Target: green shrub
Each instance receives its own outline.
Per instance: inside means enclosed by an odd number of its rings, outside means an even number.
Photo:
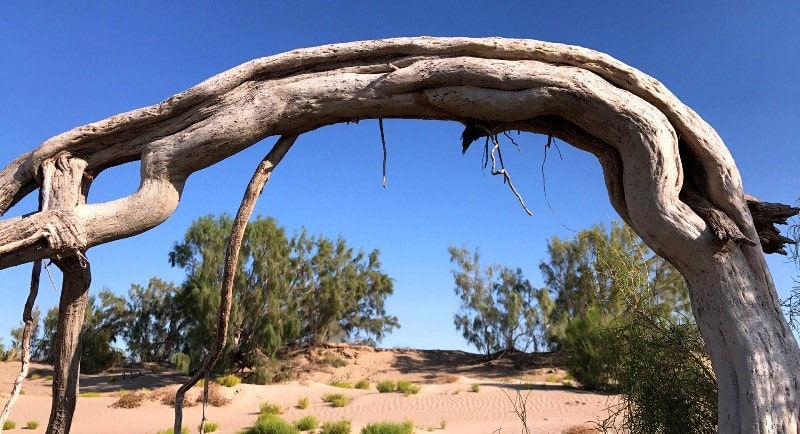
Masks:
[[[157,434],[174,434],[174,428],[171,427],[171,428],[166,429],[158,432]],[[184,426],[181,430],[181,434],[189,434],[189,428],[185,427]]]
[[[376,387],[377,389],[380,393],[391,393],[396,391],[397,389],[397,384],[393,381],[389,380],[385,380],[379,382]]]
[[[230,374],[223,376],[216,379],[216,382],[221,385],[227,387],[233,387],[241,383],[241,378],[233,374]]]
[[[319,434],[351,434],[351,421],[349,420],[343,419],[339,421],[326,422],[322,425],[321,430]]]
[[[3,424],[3,430],[12,430],[16,428],[16,422],[12,420],[7,419]]]
[[[309,407],[310,403],[309,398],[305,397],[298,399],[297,408],[301,409],[305,409]]]
[[[357,389],[364,390],[368,390],[370,386],[370,382],[366,379],[361,379],[355,384],[355,388]]]
[[[409,381],[401,381],[403,380],[397,382],[397,391],[406,395],[407,396],[413,394],[417,394],[420,390],[420,386],[415,384]]]
[[[329,403],[333,407],[342,407],[346,406],[349,402],[350,398],[343,394],[337,393],[335,394],[325,394],[322,399],[325,402]]]
[[[413,434],[414,430],[413,422],[407,421],[402,423],[383,422],[369,423],[361,430],[361,434]]]
[[[217,423],[211,422],[206,422],[204,428],[204,433],[211,433],[216,431],[219,429],[219,425]]]
[[[252,427],[244,431],[244,434],[299,434],[299,431],[295,427],[279,417],[274,415],[262,415],[258,417],[256,424]]]
[[[606,390],[611,386],[613,365],[617,356],[617,350],[612,335],[609,316],[603,316],[595,305],[587,309],[583,317],[573,317],[567,325],[565,332],[564,343],[569,359],[567,367],[571,375],[585,388],[589,390]]]
[[[283,413],[283,409],[277,404],[269,402],[265,402],[260,406],[260,410],[259,415],[279,415]]]
[[[477,393],[480,391],[481,387],[479,384],[473,384],[470,386],[470,390],[475,393]]]
[[[328,384],[331,386],[341,388],[350,389],[354,388],[352,384],[348,382],[336,379],[332,379]]]
[[[326,355],[321,362],[324,364],[336,368],[347,366],[347,361],[339,357],[331,355]]]
[[[33,421],[29,421],[26,423],[26,427],[31,430],[35,430],[40,425],[38,421],[35,421],[31,420]]]
[[[301,431],[309,431],[318,427],[319,423],[318,419],[312,415],[307,415],[298,420],[294,422],[294,426]]]
[[[180,372],[184,375],[188,375],[189,372],[191,359],[186,353],[179,352],[172,355],[171,361],[175,369]]]

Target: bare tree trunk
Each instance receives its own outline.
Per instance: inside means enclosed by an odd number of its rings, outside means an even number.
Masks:
[[[402,38],[316,47],[253,60],[211,78],[159,104],[112,117],[56,136],[0,171],[0,214],[41,184],[43,167],[66,151],[82,157],[90,174],[133,160],[141,160],[140,190],[125,198],[107,203],[75,205],[0,221],[0,269],[46,257],[68,258],[90,247],[143,232],[165,220],[175,209],[187,176],[273,135],[292,136],[330,124],[369,118],[408,118],[453,120],[466,124],[465,139],[515,129],[553,136],[596,155],[602,165],[611,202],[620,215],[652,249],[675,265],[687,277],[698,324],[708,347],[719,384],[720,431],[727,433],[766,433],[797,434],[800,427],[800,351],[782,316],[763,253],[780,252],[785,241],[770,224],[760,225],[758,204],[747,199],[733,158],[716,132],[658,81],[606,55],[584,48],[529,40],[448,38]]]

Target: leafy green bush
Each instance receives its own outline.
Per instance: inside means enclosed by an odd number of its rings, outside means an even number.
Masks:
[[[571,375],[585,388],[591,390],[606,390],[611,386],[613,365],[617,356],[610,325],[610,318],[602,315],[596,306],[588,308],[583,317],[573,317],[566,326],[564,343],[569,359],[567,368]]]
[[[322,426],[319,434],[351,434],[351,421],[349,420],[343,419],[339,421],[326,422]]]
[[[216,379],[216,382],[221,385],[227,387],[233,387],[241,383],[241,378],[240,378],[234,374],[229,374],[224,376],[223,376]]]
[[[361,434],[413,434],[414,430],[414,424],[410,421],[406,421],[402,423],[383,422],[369,423],[361,430]]]
[[[12,430],[16,428],[16,422],[12,420],[7,419],[3,424],[3,430]]]
[[[180,372],[184,375],[188,375],[190,367],[191,359],[186,353],[179,352],[172,355],[171,361],[175,369]]]
[[[417,394],[420,390],[420,386],[412,383],[413,382],[407,381],[402,380],[397,382],[397,391],[406,395],[407,396],[413,394]]]
[[[206,422],[204,428],[203,432],[206,433],[211,433],[216,431],[219,429],[219,425],[217,423],[211,422]]]
[[[294,422],[294,426],[301,431],[308,431],[317,428],[319,425],[319,421],[315,416],[311,415],[307,415],[298,420]]]
[[[277,404],[269,402],[264,402],[260,407],[259,415],[279,415],[283,413],[283,409]]]
[[[299,434],[299,430],[289,423],[277,416],[273,415],[260,415],[257,420],[256,424],[252,427],[244,431],[244,434]]]
[[[389,380],[385,380],[379,382],[376,387],[377,389],[380,393],[392,393],[396,391],[397,389],[397,385],[398,384],[393,381]]]
[[[309,398],[305,397],[298,399],[297,408],[301,409],[305,409],[309,407],[310,403]]]
[[[357,389],[364,390],[368,390],[370,386],[370,382],[366,379],[361,379],[355,384],[355,388]]]
[[[333,407],[342,407],[346,406],[349,402],[350,398],[343,394],[337,393],[335,394],[325,394],[322,399],[325,402],[329,403]]]
[[[33,421],[29,421],[26,423],[26,427],[31,430],[35,430],[40,425],[38,421],[35,421],[31,420]]]

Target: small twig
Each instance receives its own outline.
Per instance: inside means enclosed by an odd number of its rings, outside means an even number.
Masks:
[[[514,140],[507,131],[503,131],[504,136],[509,139],[509,140],[517,149],[517,150],[521,152],[521,148]]]
[[[555,142],[555,140],[551,133],[548,132],[548,139],[545,145],[544,150],[544,155],[541,167],[543,190],[546,203],[551,213],[556,219],[562,227],[573,232],[577,232],[576,230],[566,225],[560,218],[551,205],[547,191],[545,171],[544,171],[547,158],[547,151],[551,145],[555,145],[559,155],[559,159],[564,159],[562,155],[559,148]]]
[[[382,182],[382,187],[386,189],[386,177],[387,155],[387,150],[384,131],[383,122],[383,118],[378,119],[383,152],[383,160],[382,171],[383,175]]]
[[[497,136],[492,136],[492,140],[494,144],[494,146],[490,154],[491,159],[492,163],[491,171],[492,175],[502,175],[504,180],[517,198],[524,210],[529,216],[533,215],[531,211],[526,206],[523,199],[514,186],[512,182],[511,178],[509,174],[505,168],[497,169],[496,164],[495,152],[499,150],[500,146],[499,142],[496,137]]]
[[[43,264],[47,273],[52,286],[55,291],[59,291],[56,285],[53,277],[49,268],[49,265],[53,262],[52,261]]]

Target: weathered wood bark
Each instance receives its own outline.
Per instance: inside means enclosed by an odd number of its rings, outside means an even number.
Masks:
[[[693,306],[719,382],[720,433],[797,433],[800,426],[800,351],[781,314],[775,290],[762,253],[781,250],[782,244],[766,244],[753,219],[759,208],[748,205],[734,160],[716,132],[658,81],[606,55],[579,47],[525,40],[405,38],[317,47],[254,60],[214,77],[159,104],[112,117],[56,136],[0,172],[0,213],[39,186],[42,163],[65,151],[87,162],[87,172],[96,174],[108,167],[135,160],[143,162],[141,188],[129,197],[103,204],[79,205],[72,209],[46,211],[0,222],[0,268],[83,249],[148,230],[168,217],[176,207],[186,177],[271,135],[294,135],[329,124],[367,118],[407,118],[456,120],[472,129],[496,132],[513,129],[552,135],[596,155],[602,164],[611,202],[625,221],[657,252],[681,270],[689,283]]]

